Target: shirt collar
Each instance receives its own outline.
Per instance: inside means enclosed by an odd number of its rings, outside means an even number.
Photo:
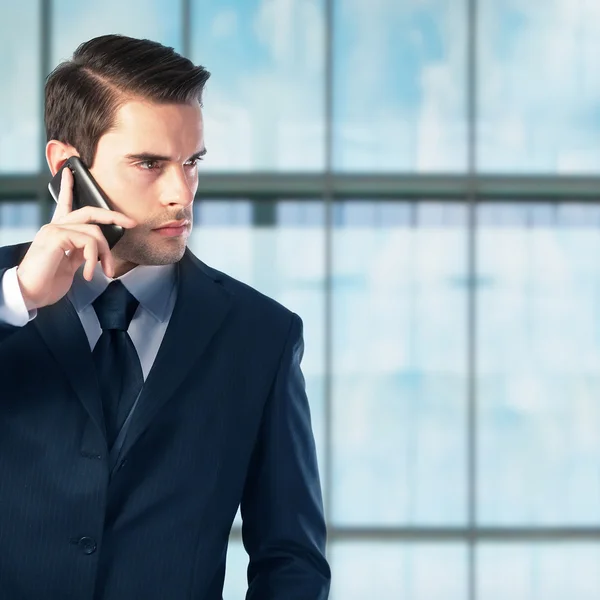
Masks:
[[[176,282],[176,264],[166,265],[139,265],[116,279],[120,280],[131,294],[139,301],[143,308],[149,311],[159,322],[165,322],[169,317],[169,301]],[[88,282],[83,276],[84,262],[75,273],[73,283],[68,293],[68,297],[75,309],[79,313],[89,306],[106,288],[113,279],[107,277],[103,271],[99,261],[94,270],[92,280]]]

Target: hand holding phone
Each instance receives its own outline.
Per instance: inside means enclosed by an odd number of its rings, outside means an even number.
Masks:
[[[75,272],[85,261],[84,276],[89,282],[99,259],[107,277],[113,277],[115,266],[108,242],[101,228],[103,226],[126,228],[134,228],[137,224],[134,220],[119,212],[88,204],[74,209],[75,201],[73,190],[75,177],[69,167],[61,169],[60,186],[52,185],[52,194],[56,193],[57,207],[50,223],[46,224],[37,232],[27,253],[17,269],[17,276],[23,297],[28,310],[37,309],[54,303],[61,299],[70,289]],[[84,197],[83,193],[77,201]]]
[[[73,175],[74,180],[72,194],[72,211],[88,206],[110,210],[110,202],[87,168],[78,156],[71,156],[58,171],[48,185],[49,190],[57,204],[60,192],[62,173],[64,169],[69,169]],[[98,224],[107,241],[111,250],[126,231],[120,226],[115,224]]]

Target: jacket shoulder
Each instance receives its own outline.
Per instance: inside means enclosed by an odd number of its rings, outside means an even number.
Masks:
[[[250,285],[210,266],[203,264],[206,273],[222,284],[225,289],[231,293],[240,304],[245,305],[249,308],[262,311],[272,318],[280,318],[288,321],[294,313],[281,303],[269,296],[259,291]]]
[[[247,324],[251,323],[273,333],[286,336],[295,317],[301,322],[301,318],[284,305],[267,295],[259,291],[250,285],[241,281],[226,273],[208,265],[196,257],[193,258],[204,274],[222,286],[232,297],[236,312]]]

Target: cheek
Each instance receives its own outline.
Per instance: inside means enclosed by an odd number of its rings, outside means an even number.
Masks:
[[[195,170],[195,172],[188,176],[188,180],[190,188],[194,193],[195,194],[197,190],[199,181],[198,170]]]
[[[128,182],[123,180],[123,178],[118,176],[113,172],[104,172],[96,174],[92,172],[97,182],[115,207],[121,206],[122,197],[126,197],[128,190]]]
[[[147,219],[146,208],[151,205],[152,190],[149,183],[150,177],[136,176],[127,175],[106,180],[104,190],[111,202],[114,209],[127,215],[137,220],[142,223]]]

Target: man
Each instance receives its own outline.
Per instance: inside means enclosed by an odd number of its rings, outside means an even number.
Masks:
[[[300,365],[303,349],[301,318],[251,288],[205,265],[185,247],[193,221],[192,206],[198,183],[198,162],[205,151],[201,99],[208,72],[167,48],[151,41],[108,35],[81,44],[70,61],[59,65],[46,81],[47,160],[53,176],[71,155],[78,155],[111,201],[113,211],[88,207],[72,210],[73,173],[64,168],[60,195],[52,221],[41,228],[30,243],[0,249],[0,597],[8,599],[80,600],[85,599],[221,600],[228,537],[237,508],[241,504],[244,545],[249,555],[248,600],[326,599],[331,575],[324,555],[326,534],[310,416]],[[126,230],[111,251],[98,224],[117,224]]]

